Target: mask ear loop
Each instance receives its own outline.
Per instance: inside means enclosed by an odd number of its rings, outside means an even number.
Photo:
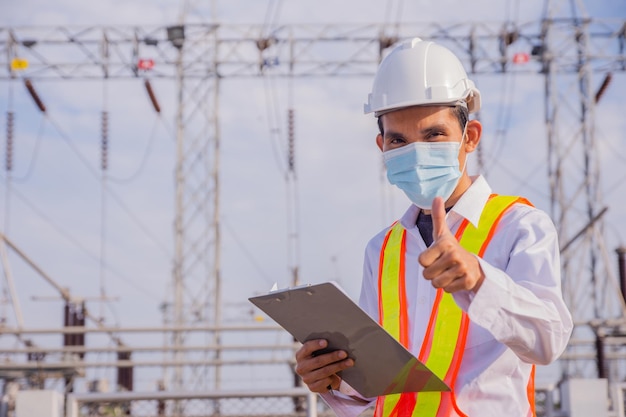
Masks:
[[[467,120],[465,126],[463,130],[463,134],[462,139],[459,145],[459,154],[460,156],[460,151],[463,145],[467,132],[467,127],[469,123],[469,120]],[[463,162],[463,167],[460,171],[462,175],[465,171],[467,164],[467,155],[466,153],[464,163]]]

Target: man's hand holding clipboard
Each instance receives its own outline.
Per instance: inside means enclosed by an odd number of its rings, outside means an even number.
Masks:
[[[297,353],[299,365],[296,371],[313,392],[326,392],[330,387],[337,390],[342,379],[366,399],[382,395],[405,392],[434,391],[448,391],[449,387],[406,349],[346,295],[335,283],[327,282],[322,284],[310,285],[285,290],[273,291],[268,294],[248,299],[267,314],[303,344]]]
[[[315,339],[304,342],[302,346],[296,353],[297,364],[295,371],[312,392],[322,393],[331,390],[338,390],[342,379],[338,375],[344,370],[354,366],[354,359],[350,358],[345,350],[339,350],[331,351],[327,349],[328,345],[328,341],[324,339]]]

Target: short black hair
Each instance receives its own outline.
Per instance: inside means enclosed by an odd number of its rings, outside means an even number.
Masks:
[[[459,122],[461,131],[464,131],[466,125],[469,119],[469,111],[467,107],[463,105],[457,105],[453,107],[450,107],[450,109]],[[384,131],[382,123],[382,115],[377,118],[377,122],[380,134],[384,136]]]

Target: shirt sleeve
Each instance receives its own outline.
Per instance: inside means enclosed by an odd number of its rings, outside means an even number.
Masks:
[[[348,384],[342,380],[339,390],[320,394],[322,398],[333,410],[338,417],[357,417],[367,409],[374,403],[375,399],[366,399],[364,398]]]
[[[556,360],[566,347],[573,327],[571,315],[565,304],[561,294],[559,248],[556,230],[550,218],[542,211],[526,206],[520,206],[504,216],[497,232],[487,250],[497,251],[490,255],[502,268],[477,258],[486,277],[477,293],[459,292],[454,295],[456,301],[468,314],[472,321],[488,330],[495,339],[509,347],[524,362],[544,365]]]

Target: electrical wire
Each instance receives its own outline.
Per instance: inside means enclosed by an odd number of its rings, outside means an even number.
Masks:
[[[80,151],[76,146],[69,136],[65,133],[61,127],[50,115],[46,115],[51,124],[55,129],[60,136],[73,152],[78,159],[92,176],[94,179],[99,180],[100,175],[87,159]]]
[[[545,166],[545,162],[541,161],[534,166],[528,171],[528,175],[524,176],[520,175],[512,170],[506,165],[497,160],[493,163],[496,165],[505,173],[511,178],[517,182],[517,188],[521,190],[526,189],[530,189],[539,195],[545,198],[549,199],[550,197],[545,191],[538,188],[533,184],[537,182],[532,179],[537,173],[541,172],[540,168]]]
[[[114,177],[108,174],[108,181],[118,184],[127,184],[132,182],[138,178],[142,173],[145,167],[147,161],[152,151],[155,140],[157,128],[159,121],[157,117],[151,129],[149,137],[144,151],[137,168],[129,175],[123,178],[119,177]]]
[[[515,73],[507,72],[502,82],[503,86],[500,90],[501,92],[496,120],[497,131],[494,137],[494,147],[489,156],[491,162],[484,165],[484,175],[487,177],[490,171],[487,167],[493,167],[497,166],[518,183],[517,187],[521,189],[531,189],[545,198],[549,198],[545,191],[541,190],[534,186],[532,179],[540,170],[544,163],[540,162],[529,171],[529,175],[521,176],[514,172],[507,166],[501,162],[501,158],[510,129],[511,124],[513,99],[515,95],[517,78]],[[520,10],[520,0],[507,0],[505,7],[506,26],[516,27],[518,23]]]
[[[13,195],[19,199],[22,203],[33,211],[40,219],[46,223],[62,237],[68,242],[85,254],[89,258],[99,263],[100,257],[87,249],[86,245],[67,233],[61,228],[57,226],[53,220],[40,210],[25,196],[19,190],[14,188],[12,190]],[[156,300],[160,300],[162,297],[152,292],[152,289],[148,287],[144,287],[137,283],[130,277],[125,275],[110,264],[105,262],[105,267],[112,273],[120,278],[121,281],[143,294],[147,294]]]
[[[404,5],[404,0],[398,0],[394,2],[394,0],[388,0],[386,4],[385,14],[384,21],[385,26],[388,25],[395,27],[395,33],[392,35],[398,37],[400,30],[400,25],[402,17],[402,12]],[[395,2],[395,18],[392,22],[392,17],[394,6]]]
[[[146,236],[150,238],[156,246],[160,248],[168,257],[173,258],[171,251],[166,245],[159,241],[141,221],[127,206],[117,194],[116,195],[108,184],[104,186],[109,194],[113,199]],[[55,121],[49,114],[47,116],[58,133],[83,164],[88,171],[95,179],[99,180],[100,175],[76,147],[71,139]]]
[[[285,155],[282,150],[284,146],[281,146],[285,140],[283,135],[283,131],[280,127],[281,125],[281,119],[279,111],[279,107],[276,103],[278,100],[276,96],[276,90],[273,84],[273,78],[267,74],[263,76],[264,84],[264,89],[266,105],[265,106],[269,132],[269,138],[273,156],[277,168],[280,174],[286,177],[287,173],[287,169],[284,162],[285,158]]]
[[[288,262],[291,266],[292,278],[292,285],[299,285],[299,267],[301,258],[299,233],[300,227],[300,197],[296,167],[295,128],[295,118],[294,101],[293,76],[288,78],[288,146],[288,169],[286,178],[287,228],[288,237],[287,242],[287,256]]]
[[[263,79],[266,106],[265,106],[268,123],[270,144],[277,168],[282,175],[288,175],[287,168],[284,164],[285,155],[281,153],[282,146],[285,139],[281,128],[282,124],[279,101],[274,83],[274,78],[270,73],[272,67],[264,68]],[[260,39],[266,39],[276,25],[282,4],[282,0],[269,0],[268,3],[263,23],[261,27]]]
[[[262,27],[261,32],[261,39],[266,38],[274,27],[275,27],[279,17],[282,6],[282,0],[269,0],[268,5]]]
[[[508,72],[503,75],[504,78],[502,82],[503,86],[500,90],[501,94],[496,121],[497,130],[494,139],[494,150],[491,152],[490,159],[494,162],[485,164],[483,167],[486,178],[490,172],[487,167],[492,166],[499,160],[503,151],[511,123],[512,108],[512,104],[515,94],[515,90],[517,78],[515,73]],[[506,16],[505,27],[516,27],[519,17],[520,5],[519,0],[507,0],[505,7],[505,12]]]
[[[270,275],[265,272],[259,263],[255,258],[252,253],[245,245],[244,241],[241,239],[239,237],[233,228],[230,224],[226,219],[222,219],[222,223],[223,223],[233,239],[240,249],[242,254],[247,258],[250,263],[254,268],[259,275],[264,278],[267,284],[271,287],[275,280],[270,277]]]
[[[503,88],[500,89],[501,93],[501,97],[499,101],[498,112],[496,119],[497,130],[493,139],[494,147],[493,151],[490,153],[489,158],[492,162],[484,165],[484,174],[487,178],[489,174],[489,169],[486,167],[493,166],[495,162],[499,160],[505,147],[505,143],[510,129],[512,109],[512,103],[515,91],[515,85],[516,79],[515,74],[507,73],[504,77],[503,84]]]
[[[615,147],[610,141],[606,140],[601,142],[602,144],[606,145],[610,152],[611,156],[615,157],[621,161],[622,163],[626,165],[626,155],[622,154],[621,150]],[[614,194],[616,190],[623,186],[626,181],[626,175],[624,175],[613,183],[609,185],[608,189],[609,191],[605,193],[605,197]],[[601,137],[608,137],[605,135],[603,135],[600,129],[596,127],[596,138]]]
[[[30,160],[28,167],[24,175],[18,177],[11,175],[11,181],[17,183],[24,183],[28,181],[33,174],[36,163],[39,153],[42,141],[46,119],[47,118],[43,117],[41,119],[35,144]]]
[[[520,0],[507,0],[505,7],[506,23],[519,23],[520,4]],[[511,4],[514,3],[514,5]]]
[[[141,222],[128,208],[116,194],[107,186],[105,186],[108,193],[112,195],[115,200],[124,210],[127,214],[152,241],[170,258],[173,258],[170,252],[163,244],[159,242]],[[45,119],[42,122],[42,127],[45,120],[49,121],[66,143],[74,152],[79,159],[94,177],[98,177],[98,175],[93,167],[92,167],[57,123],[47,114]],[[43,219],[53,226],[59,233],[75,245],[85,251],[85,246],[67,235],[62,230],[55,226],[51,220],[40,211],[36,209],[34,205],[26,200],[17,190],[12,187],[6,189],[11,189],[13,194],[17,196]],[[127,277],[123,276],[119,271],[115,271],[112,267],[104,262],[105,267],[110,270],[122,278],[124,282],[144,293],[151,293],[148,289],[140,287]],[[99,261],[100,257],[94,255],[88,252],[89,256]],[[37,158],[31,158],[31,166],[34,166],[33,163]],[[5,217],[8,219],[8,209]],[[160,297],[154,296],[155,299],[160,299]]]
[[[298,241],[299,217],[299,197],[295,164],[295,158],[293,130],[293,110],[293,78],[290,74],[288,78],[287,92],[289,132],[286,139],[282,128],[283,122],[280,111],[282,107],[279,102],[277,90],[271,71],[271,67],[267,67],[263,73],[265,97],[268,123],[270,132],[269,136],[276,165],[279,171],[284,177],[286,190],[287,236],[287,263],[292,275],[291,280],[293,285],[297,285],[298,281],[300,250]],[[266,14],[262,31],[261,39],[267,38],[278,19],[278,14],[282,1],[274,2],[270,0]],[[272,14],[272,4],[275,6]]]

